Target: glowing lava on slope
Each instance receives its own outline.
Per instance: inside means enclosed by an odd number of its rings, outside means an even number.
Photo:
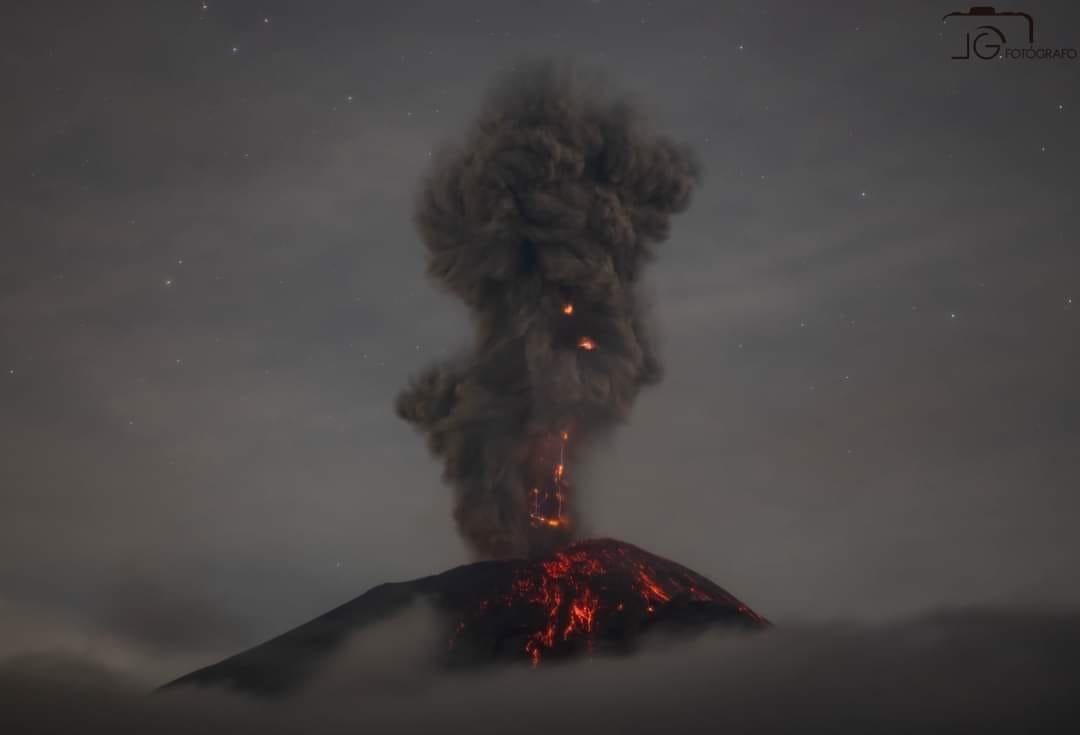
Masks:
[[[596,649],[618,650],[627,648],[644,630],[661,623],[665,629],[689,629],[721,621],[750,629],[769,626],[768,622],[723,589],[689,569],[626,543],[604,539],[578,542],[541,560],[521,560],[506,591],[483,600],[460,620],[450,641],[451,652],[467,640],[470,649],[491,646],[496,657],[526,657],[535,665],[547,656],[562,657]]]

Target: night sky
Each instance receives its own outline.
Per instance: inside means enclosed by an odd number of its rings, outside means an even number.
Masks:
[[[68,641],[109,652],[113,662],[161,680],[263,640],[384,582],[432,574],[472,560],[450,519],[450,494],[421,437],[393,414],[394,394],[424,365],[465,345],[471,333],[464,306],[424,278],[424,252],[412,223],[414,197],[434,151],[463,132],[491,81],[526,57],[572,58],[599,69],[639,99],[662,131],[697,149],[705,180],[647,276],[667,375],[640,397],[631,420],[585,468],[580,498],[593,533],[623,539],[703,572],[777,623],[886,620],[965,606],[1075,610],[1080,508],[1080,212],[1078,208],[1080,61],[951,61],[961,41],[940,17],[965,3],[556,2],[220,2],[19,3],[0,29],[6,91],[0,175],[0,654]],[[1080,47],[1080,5],[1029,3],[1038,45]]]

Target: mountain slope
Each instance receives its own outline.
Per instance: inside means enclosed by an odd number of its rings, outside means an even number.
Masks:
[[[769,626],[767,621],[710,580],[680,565],[623,542],[603,539],[578,542],[545,558],[478,562],[408,582],[383,584],[291,631],[222,661],[186,675],[167,685],[225,686],[260,695],[281,696],[298,688],[347,637],[422,600],[430,604],[446,627],[446,647],[437,657],[448,668],[471,667],[499,662],[527,661],[533,664],[585,654],[630,653],[644,634],[654,630],[695,631],[716,625],[753,629]]]

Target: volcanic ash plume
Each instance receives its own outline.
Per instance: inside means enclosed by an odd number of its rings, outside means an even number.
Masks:
[[[397,412],[427,434],[430,449],[445,461],[444,478],[456,492],[454,515],[463,536],[479,554],[496,557],[536,554],[573,537],[571,476],[584,442],[626,419],[639,388],[660,378],[660,364],[644,328],[642,308],[635,294],[642,268],[668,234],[670,216],[686,208],[699,172],[689,150],[649,131],[631,103],[611,97],[597,81],[567,67],[539,63],[511,73],[494,88],[461,146],[445,152],[430,172],[419,197],[415,219],[429,253],[427,272],[467,303],[476,328],[475,344],[465,358],[429,367],[398,397]]]

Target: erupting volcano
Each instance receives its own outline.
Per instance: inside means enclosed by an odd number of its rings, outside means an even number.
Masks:
[[[420,598],[431,604],[446,625],[441,661],[448,667],[517,660],[534,664],[583,653],[630,651],[649,630],[696,630],[716,623],[756,629],[769,623],[711,581],[677,564],[617,540],[575,540],[583,532],[574,501],[582,489],[575,479],[591,442],[627,418],[639,389],[659,379],[660,364],[649,337],[638,291],[641,271],[668,233],[670,216],[686,208],[699,171],[689,150],[649,131],[633,106],[570,69],[545,64],[518,69],[494,90],[462,145],[443,152],[428,177],[418,201],[416,220],[429,254],[428,274],[465,302],[477,334],[470,349],[455,359],[428,367],[397,399],[397,413],[424,433],[454,494],[454,516],[465,542],[484,560],[413,582],[383,585],[303,626],[237,656],[182,678],[177,683],[229,683],[242,689],[273,694],[295,687],[349,634]]]

